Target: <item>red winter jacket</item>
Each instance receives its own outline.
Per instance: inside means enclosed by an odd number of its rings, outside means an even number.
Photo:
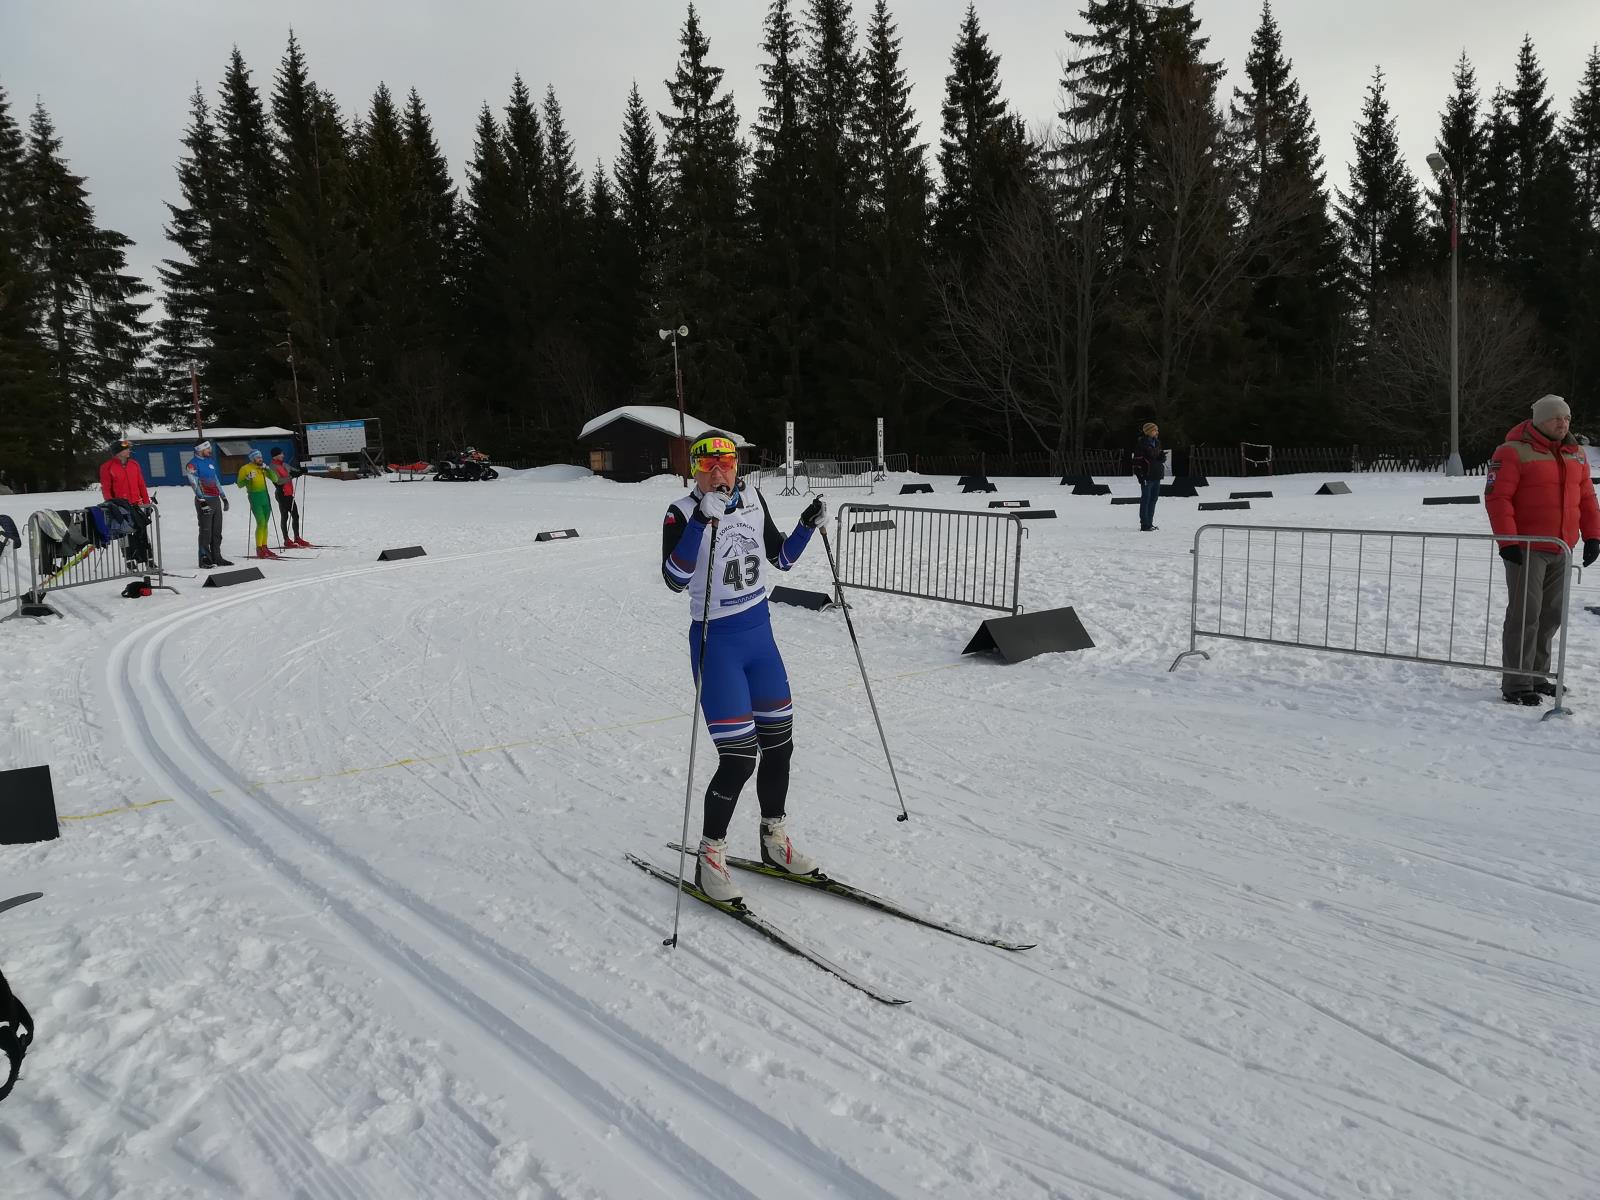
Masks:
[[[136,504],[147,505],[151,502],[139,463],[131,458],[124,464],[114,456],[101,465],[99,477],[104,500],[124,499]]]
[[[1600,539],[1600,509],[1584,450],[1569,436],[1558,444],[1539,431],[1530,419],[1512,429],[1489,463],[1484,502],[1494,534],[1552,535],[1561,537],[1569,547],[1576,547],[1580,539]]]

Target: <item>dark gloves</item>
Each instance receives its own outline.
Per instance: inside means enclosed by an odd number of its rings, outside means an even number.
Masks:
[[[815,497],[802,513],[800,517],[800,523],[813,530],[825,524],[827,517],[827,505],[820,495]]]
[[[230,507],[228,498],[224,494],[221,498],[223,507],[225,512],[229,510]]]
[[[1520,567],[1524,564],[1524,549],[1521,544],[1505,545],[1499,549],[1499,554],[1506,563]]]
[[[1582,558],[1582,566],[1586,568],[1594,564],[1600,557],[1600,538],[1584,539]]]

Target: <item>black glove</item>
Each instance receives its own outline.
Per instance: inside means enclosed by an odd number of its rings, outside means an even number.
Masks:
[[[1586,568],[1594,564],[1600,557],[1600,538],[1584,539],[1582,559],[1582,566]]]
[[[1500,557],[1509,564],[1521,567],[1524,563],[1524,550],[1521,544],[1502,546],[1499,550]]]
[[[802,513],[800,517],[800,523],[813,530],[825,524],[827,519],[827,505],[820,495],[815,497]]]
[[[228,498],[225,495],[221,497],[223,507],[225,512],[229,510],[230,507]]]

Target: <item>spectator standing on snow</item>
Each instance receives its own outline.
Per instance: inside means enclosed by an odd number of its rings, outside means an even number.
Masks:
[[[213,456],[212,442],[206,440],[196,444],[194,456],[184,469],[194,492],[199,532],[199,568],[234,565],[222,556],[223,513],[230,507],[222,489],[219,471]]]
[[[112,456],[100,466],[99,477],[102,496],[106,503],[116,505],[124,511],[133,527],[126,549],[129,564],[150,562],[150,549],[147,531],[149,520],[146,509],[152,502],[139,463],[131,458],[131,443],[125,439],[114,444]]]
[[[283,546],[288,547],[310,548],[311,544],[305,541],[301,535],[300,513],[295,498],[294,478],[304,476],[306,471],[300,467],[290,468],[285,460],[282,447],[273,449],[269,470],[274,482],[279,506]],[[293,524],[294,536],[290,536],[291,519]]]
[[[1160,485],[1165,473],[1164,454],[1159,441],[1159,430],[1155,422],[1145,422],[1133,452],[1133,469],[1141,488],[1139,515],[1141,531],[1154,531],[1158,528],[1153,523],[1153,514],[1159,495]]]
[[[1532,417],[1512,429],[1489,463],[1484,504],[1495,535],[1546,535],[1574,549],[1583,538],[1582,566],[1589,567],[1600,557],[1600,510],[1584,450],[1570,434],[1571,410],[1564,398],[1548,394],[1532,404]],[[1509,597],[1503,632],[1502,693],[1505,702],[1532,706],[1540,704],[1542,695],[1555,695],[1554,683],[1525,672],[1549,672],[1553,638],[1559,626],[1567,560],[1552,542],[1547,550],[1537,543],[1503,542],[1498,551],[1505,563]]]

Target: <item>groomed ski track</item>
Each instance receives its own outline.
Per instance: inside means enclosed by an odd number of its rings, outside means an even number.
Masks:
[[[736,1096],[659,1044],[641,1038],[553,978],[348,852],[238,775],[198,734],[162,671],[161,654],[172,635],[221,609],[256,604],[273,595],[402,568],[388,564],[282,583],[224,599],[210,609],[170,615],[151,622],[116,644],[109,657],[108,684],[120,719],[148,771],[194,805],[195,812],[305,905],[336,920],[350,946],[426,1008],[430,1018],[463,1042],[480,1064],[514,1059],[492,1082],[589,1147],[581,1160],[593,1164],[585,1183],[602,1194],[697,1197],[812,1197],[836,1194],[875,1200],[891,1195]],[[434,567],[488,557],[498,550],[426,559]],[[281,1154],[293,1161],[292,1136],[282,1131]],[[755,1191],[739,1180],[761,1180]]]
[[[1213,646],[1214,662],[1165,673],[1187,617],[1187,515],[1171,505],[1172,538],[1137,540],[1098,505],[1032,528],[1026,552],[1029,597],[1078,604],[1099,648],[1007,667],[959,656],[975,615],[891,597],[862,596],[856,622],[913,818],[899,825],[876,734],[838,613],[774,615],[797,700],[795,825],[839,877],[1039,948],[1011,955],[770,881],[748,881],[764,915],[913,1004],[887,1011],[717,915],[686,910],[683,945],[665,951],[672,895],[621,860],[629,848],[671,866],[661,843],[679,834],[689,706],[682,600],[659,586],[656,525],[670,485],[522,484],[512,476],[494,493],[350,484],[321,493],[330,539],[358,548],[284,566],[250,588],[129,603],[93,590],[61,594],[65,622],[12,626],[13,746],[40,762],[68,735],[57,801],[69,817],[113,810],[22,856],[15,886],[47,897],[5,916],[6,967],[44,1029],[0,1130],[0,1168],[27,1194],[97,1195],[580,1200],[820,1196],[1022,1200],[1325,1200],[1384,1194],[1441,1200],[1588,1200],[1600,1175],[1600,1073],[1595,711],[1543,725],[1494,701],[1492,679],[1253,647]],[[1386,526],[1416,506],[1416,481],[1383,481],[1339,510],[1340,519]],[[397,526],[442,554],[358,567],[372,530]],[[522,504],[584,538],[531,549]],[[826,561],[808,556],[788,583],[826,587]],[[1594,660],[1600,636],[1575,623],[1573,660]],[[1277,517],[1323,511],[1284,495]],[[754,851],[752,794],[737,836]]]

